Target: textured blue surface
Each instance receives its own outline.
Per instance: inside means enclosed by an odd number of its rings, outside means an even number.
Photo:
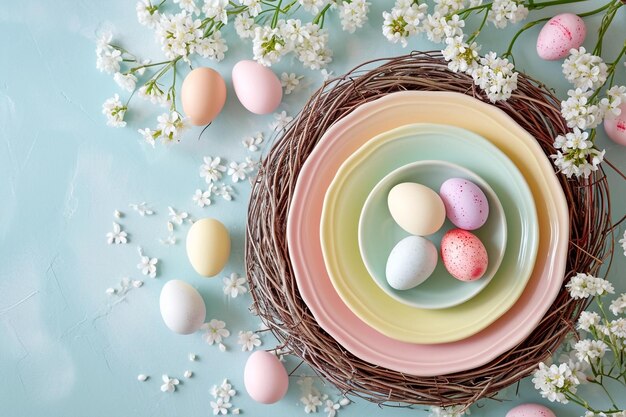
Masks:
[[[181,145],[153,149],[140,142],[135,129],[154,125],[159,110],[137,100],[140,110],[129,119],[130,129],[106,128],[100,104],[118,90],[111,78],[95,70],[95,33],[110,27],[125,46],[143,56],[158,59],[161,55],[150,31],[136,24],[133,1],[62,1],[26,0],[17,2],[0,1],[0,9],[0,219],[0,416],[205,416],[211,414],[209,388],[228,376],[240,393],[232,402],[250,416],[289,416],[303,414],[298,385],[292,382],[287,398],[273,406],[256,405],[243,391],[242,372],[247,354],[240,352],[236,343],[237,330],[256,330],[259,321],[247,312],[251,298],[225,299],[220,280],[202,280],[189,267],[182,244],[167,248],[157,241],[166,235],[167,205],[189,211],[195,218],[213,215],[225,223],[233,235],[233,253],[224,274],[243,271],[243,242],[248,184],[239,186],[235,202],[220,201],[205,210],[192,205],[193,190],[204,186],[197,170],[205,154],[241,161],[248,153],[240,144],[242,136],[266,129],[270,118],[250,115],[238,104],[230,88],[225,111],[198,142],[197,129],[187,133]],[[161,286],[172,278],[183,278],[200,290],[207,304],[207,317],[224,319],[233,335],[225,341],[230,349],[226,354],[202,342],[200,335],[176,336],[162,325],[157,302]],[[403,53],[402,48],[388,44],[380,34],[381,12],[390,2],[375,2],[368,27],[351,37],[334,30],[330,41],[336,57],[331,67],[338,74],[365,60]],[[517,65],[563,94],[566,88],[558,62],[539,62],[533,49],[538,28],[524,35],[517,49]],[[147,278],[143,288],[132,290],[120,303],[105,294],[105,288],[116,286],[123,275],[138,278],[136,245],[160,259],[158,279]],[[501,393],[506,402],[485,401],[473,415],[500,417],[513,405],[526,401],[541,401],[528,380]],[[321,80],[319,74],[302,70],[300,64],[287,59],[276,67],[277,71],[289,70],[305,75],[309,86],[284,101],[282,108],[294,114]],[[426,412],[386,409],[359,400],[339,413],[344,416],[371,414],[391,416],[424,416]],[[119,221],[130,234],[130,245],[110,246],[104,242],[116,208],[127,214]],[[251,57],[250,47],[230,38],[228,58],[217,66],[230,85],[230,69],[237,60]],[[195,377],[182,383],[175,394],[160,393],[160,375],[166,373],[181,378],[186,368],[195,371]],[[613,194],[613,215],[619,219],[626,210],[624,183],[609,171]],[[599,140],[614,164],[626,170],[626,150],[600,136]],[[623,292],[625,260],[620,252],[609,277]],[[147,201],[158,211],[155,216],[142,218],[127,207],[129,203]],[[484,48],[503,50],[505,40],[501,33],[489,28]],[[606,50],[613,55],[626,34],[623,27],[610,34]],[[574,417],[582,414],[573,407],[555,407],[558,417]],[[427,41],[413,41],[410,48],[433,48]],[[140,372],[152,376],[145,384],[135,380]],[[199,362],[188,362],[188,352],[199,354]],[[575,10],[589,9],[600,2],[590,1]],[[271,338],[265,335],[263,347],[274,347]],[[624,83],[624,68],[620,66],[618,80]],[[326,23],[336,28],[339,24],[334,17]],[[187,225],[175,233],[183,238]],[[287,366],[290,370],[298,363],[289,359]],[[586,44],[595,42],[594,29]],[[623,9],[615,22],[626,18]]]

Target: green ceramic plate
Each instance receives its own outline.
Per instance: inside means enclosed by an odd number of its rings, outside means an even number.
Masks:
[[[399,168],[391,172],[376,185],[369,195],[363,207],[359,223],[359,247],[364,263],[373,279],[387,294],[401,302],[411,306],[428,309],[437,309],[451,307],[465,302],[483,290],[492,279],[499,267],[505,251],[507,235],[507,223],[503,208],[496,194],[484,180],[473,172],[458,165],[443,161],[418,161]],[[487,250],[489,261],[488,268],[481,279],[470,282],[459,281],[449,274],[440,259],[432,275],[424,282],[416,287],[406,290],[396,290],[387,283],[385,270],[388,256],[395,245],[402,239],[409,235],[392,218],[387,205],[387,198],[390,191],[395,185],[405,182],[414,182],[422,184],[438,192],[442,183],[451,178],[464,178],[479,186],[487,198],[489,205],[489,216],[485,224],[479,229],[472,231],[481,241]],[[439,250],[441,238],[448,231],[456,227],[447,219],[442,228],[436,233],[427,237]]]
[[[320,228],[321,244],[325,264],[333,285],[344,302],[359,318],[378,331],[392,338],[406,342],[427,344],[453,342],[475,334],[491,324],[512,306],[521,294],[533,270],[538,244],[537,217],[533,197],[522,175],[512,162],[495,146],[478,135],[463,129],[443,125],[415,124],[401,127],[384,133],[370,140],[343,163],[325,196]],[[385,293],[371,278],[360,255],[358,240],[358,226],[360,213],[370,191],[384,177],[396,168],[420,160],[443,160],[464,166],[479,175],[488,182],[499,197],[507,217],[508,231],[506,254],[493,280],[485,289],[465,303],[445,309],[419,309],[402,303]]]

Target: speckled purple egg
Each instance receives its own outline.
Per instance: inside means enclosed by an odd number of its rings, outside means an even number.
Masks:
[[[487,198],[482,190],[475,184],[467,179],[459,178],[452,178],[445,181],[440,188],[440,196],[445,206],[447,218],[457,227],[466,230],[474,230],[479,228],[486,222],[489,212],[489,206]]]

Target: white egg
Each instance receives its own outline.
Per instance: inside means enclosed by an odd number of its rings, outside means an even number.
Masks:
[[[399,290],[406,290],[414,287],[424,282],[433,272],[437,264],[438,258],[437,250],[434,244],[425,238],[418,236],[409,236],[398,242],[389,255],[386,266],[386,277],[389,284],[392,288]]]
[[[205,320],[206,312],[206,307],[204,301],[198,291],[190,285],[183,281],[179,280],[170,280],[163,286],[160,296],[160,310],[162,318],[168,328],[173,331],[180,334],[190,334],[196,331],[201,327]]]

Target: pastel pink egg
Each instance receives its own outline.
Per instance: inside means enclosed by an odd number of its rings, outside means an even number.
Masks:
[[[470,181],[462,178],[452,178],[447,180],[441,185],[439,194],[445,206],[447,217],[456,227],[467,230],[474,230],[479,228],[484,225],[488,217],[489,211],[489,206],[487,198],[484,193],[477,185]]]
[[[512,409],[507,413],[505,417],[557,417],[549,408],[539,404],[527,403],[518,406]]]
[[[561,59],[569,55],[569,51],[573,48],[579,48],[583,43],[585,39],[587,30],[584,21],[577,15],[570,13],[565,13],[554,16],[543,27],[538,36],[537,43],[537,52],[540,57],[545,60],[556,60]]]
[[[604,128],[606,133],[610,139],[619,144],[626,146],[626,103],[620,106],[621,114],[617,117],[612,119],[608,118],[605,118],[604,123]]]
[[[460,229],[452,229],[445,234],[441,241],[441,255],[444,266],[451,275],[457,279],[463,281],[474,281],[480,279],[484,274],[488,265],[488,255],[484,246],[478,237],[468,231]]]
[[[248,393],[255,401],[265,404],[271,404],[276,402],[283,398],[288,389],[288,376],[284,367],[275,355],[265,351],[256,351],[250,355],[246,363],[244,371],[244,385]]]
[[[282,88],[281,83],[277,76],[268,68],[254,61],[248,60],[241,60],[233,67],[232,74],[232,79],[233,85],[236,95],[243,106],[248,110],[253,113],[262,115],[272,113],[280,105],[282,98]]]

